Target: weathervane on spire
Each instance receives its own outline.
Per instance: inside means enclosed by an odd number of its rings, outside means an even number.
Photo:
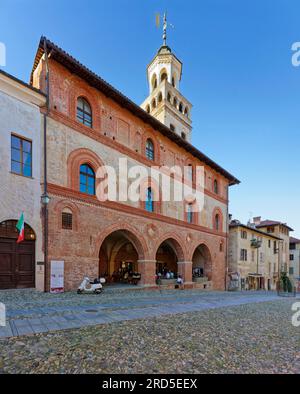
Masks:
[[[168,25],[173,28],[175,27],[170,23],[167,22],[167,14],[168,13],[164,12],[163,21],[163,46],[166,46],[167,36],[167,29]],[[160,15],[158,12],[156,15],[156,26],[159,27],[160,25]]]
[[[166,12],[164,13],[163,28],[163,45],[166,46],[167,32],[167,19]]]

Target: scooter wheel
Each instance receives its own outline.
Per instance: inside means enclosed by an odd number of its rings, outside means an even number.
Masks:
[[[101,294],[102,293],[102,289],[97,289],[96,291],[95,289],[95,294]]]
[[[82,294],[82,292],[79,288],[77,291],[77,294]]]

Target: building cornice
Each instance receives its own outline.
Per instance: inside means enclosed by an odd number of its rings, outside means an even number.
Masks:
[[[7,73],[0,69],[0,91],[6,94],[26,103],[32,104],[36,105],[40,107],[44,106],[46,103],[46,98],[45,94],[13,76]]]

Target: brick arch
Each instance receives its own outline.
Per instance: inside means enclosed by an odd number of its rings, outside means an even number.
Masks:
[[[204,262],[202,262],[204,271],[204,276],[208,276],[208,280],[212,280],[213,268],[213,263],[212,254],[210,249],[206,242],[201,241],[197,243],[196,247],[192,248],[193,252],[191,255],[192,267],[194,268],[198,268],[198,264],[199,262],[195,261],[195,257],[194,256],[197,251],[199,251],[201,259],[204,258]]]
[[[139,260],[144,260],[148,258],[148,249],[147,244],[143,236],[139,232],[136,228],[130,225],[126,221],[121,223],[117,223],[108,227],[98,235],[95,241],[95,246],[93,254],[97,258],[99,255],[101,246],[107,237],[116,231],[120,231],[124,232],[124,236],[133,244],[138,254]]]
[[[68,182],[68,187],[75,190],[79,190],[79,170],[81,165],[85,163],[91,166],[95,173],[96,174],[99,167],[104,165],[103,161],[99,158],[97,154],[92,151],[84,148],[80,148],[75,150],[70,153],[67,160]],[[97,181],[96,184],[97,187]]]
[[[173,233],[167,233],[169,234],[165,234],[161,237],[159,239],[154,246],[152,259],[156,261],[156,257],[157,251],[161,245],[163,243],[167,241],[175,253],[177,257],[178,261],[186,261],[187,254],[185,246],[184,240],[180,238],[177,234]]]
[[[69,200],[65,199],[57,202],[54,207],[53,210],[55,214],[55,226],[58,230],[62,228],[61,217],[62,211],[66,208],[70,209],[72,211],[73,219],[72,217],[73,230],[77,231],[79,218],[80,210],[76,203],[73,202]]]
[[[213,211],[212,218],[212,226],[213,230],[220,232],[223,232],[223,215],[222,211],[220,207],[215,207]],[[216,217],[217,213],[219,216],[219,220],[220,218],[219,225],[219,230],[216,229]]]
[[[101,103],[95,98],[97,97],[93,91],[87,87],[82,86],[78,81],[73,81],[73,83],[69,90],[70,90],[69,99],[69,109],[70,117],[74,119],[77,123],[77,99],[80,97],[84,98],[89,104],[91,108],[92,114],[92,129],[96,130],[100,130],[100,111]],[[84,128],[88,126],[82,125]]]
[[[208,251],[210,255],[211,261],[213,256],[210,245],[206,241],[201,239],[202,240],[196,240],[198,241],[194,242],[190,249],[188,258],[189,257],[188,261],[192,261],[194,254],[198,247],[203,245],[204,246],[205,246]]]

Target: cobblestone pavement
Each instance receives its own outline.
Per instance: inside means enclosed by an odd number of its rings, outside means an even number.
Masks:
[[[191,299],[195,301],[200,299],[219,304],[212,309],[204,309],[200,311],[191,311],[170,315],[154,316],[150,318],[129,320],[65,330],[8,338],[0,339],[0,373],[300,373],[300,328],[294,327],[291,322],[292,314],[291,306],[295,299],[282,299],[270,300],[270,296],[265,296],[264,302],[257,300],[257,295],[247,295],[248,302],[234,306],[227,306],[221,302],[242,298],[241,294],[230,295],[222,293],[196,294],[184,293],[180,295],[181,306],[190,305]],[[157,302],[159,298],[163,297],[168,308],[176,295],[168,293],[160,296],[143,294],[138,300]],[[52,303],[51,298],[44,294],[39,302]],[[123,306],[124,295],[113,298],[113,303],[119,302]],[[69,297],[63,296],[62,299],[70,301]],[[131,295],[127,294],[125,298],[132,299]],[[109,303],[108,297],[101,300]],[[152,308],[146,305],[145,309]]]
[[[67,293],[56,295],[46,294],[31,290],[13,290],[0,292],[0,301],[5,303],[7,312],[7,327],[0,327],[0,338],[74,328],[126,320],[130,320],[188,312],[210,309],[222,306],[230,306],[278,299],[275,293],[259,292],[246,292],[242,293],[216,292],[186,291],[179,290],[154,292],[125,289],[109,289],[106,293],[99,295],[78,295],[74,293]]]

